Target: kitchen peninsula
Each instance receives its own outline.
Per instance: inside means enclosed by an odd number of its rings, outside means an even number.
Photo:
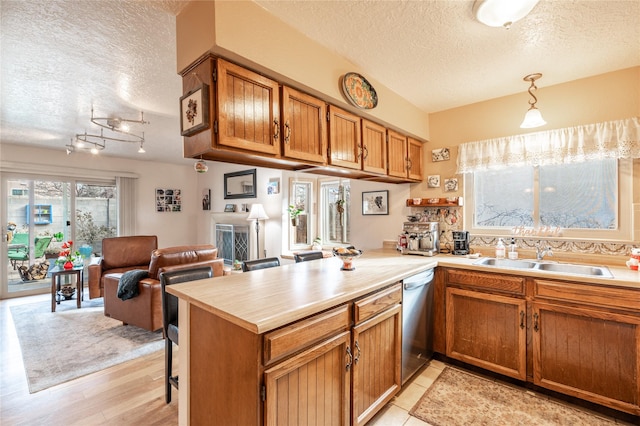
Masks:
[[[340,259],[330,258],[171,286],[168,291],[180,298],[180,378],[179,417],[181,425],[209,423],[214,420],[226,424],[286,424],[288,415],[292,419],[299,418],[303,409],[306,417],[332,416],[341,424],[363,424],[398,391],[397,365],[389,365],[389,371],[364,376],[376,377],[384,385],[377,399],[367,400],[351,382],[359,377],[366,360],[356,363],[362,353],[355,337],[372,327],[383,326],[386,334],[378,336],[385,348],[398,346],[398,321],[400,314],[398,284],[402,279],[438,265],[434,313],[436,322],[435,344],[437,352],[450,355],[446,341],[451,330],[445,330],[445,277],[454,277],[453,271],[515,274],[489,267],[473,265],[474,260],[452,256],[403,256],[392,250],[368,251],[355,262],[355,271],[340,271]],[[522,305],[534,299],[534,288],[538,286],[548,293],[538,295],[547,302],[540,306],[547,309],[557,290],[552,284],[578,282],[592,290],[586,292],[597,302],[599,292],[611,292],[615,301],[625,299],[622,315],[615,308],[605,316],[624,320],[635,335],[635,343],[626,353],[635,357],[630,368],[637,372],[640,367],[640,309],[632,307],[640,305],[640,273],[613,267],[614,279],[568,276],[545,272],[519,271],[523,285],[513,297]],[[619,406],[605,398],[593,401],[632,413],[637,410],[640,387],[636,373],[633,378],[634,387]],[[531,311],[527,311],[527,319],[521,321],[522,333],[532,333]],[[293,400],[306,402],[295,407],[286,405]],[[529,359],[532,348],[519,348]],[[316,399],[315,390],[323,390],[323,400]],[[527,381],[533,381],[527,368],[523,366]],[[296,383],[305,383],[305,388],[290,388]],[[485,276],[479,278],[480,288],[487,281]],[[570,313],[580,309],[572,306]],[[455,298],[462,294],[456,289]]]

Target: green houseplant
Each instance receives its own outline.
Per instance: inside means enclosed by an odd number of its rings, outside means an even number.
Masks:
[[[101,242],[103,238],[111,237],[116,235],[115,228],[102,225],[98,225],[95,223],[91,212],[85,212],[77,209],[76,216],[76,240],[81,241],[91,247],[90,251],[96,252],[96,243]]]
[[[294,227],[298,225],[298,216],[303,212],[303,208],[299,208],[292,204],[290,204],[287,209],[291,219],[291,223]]]

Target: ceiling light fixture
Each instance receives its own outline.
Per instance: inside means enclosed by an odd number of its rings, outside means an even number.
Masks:
[[[91,112],[91,122],[101,127],[100,134],[88,134],[85,130],[85,134],[75,134],[75,140],[72,139],[70,144],[66,145],[67,156],[79,149],[88,150],[94,154],[105,149],[107,140],[115,142],[134,143],[139,145],[138,153],[144,153],[146,152],[143,146],[145,141],[144,132],[140,135],[134,133],[130,130],[132,124],[140,125],[149,124],[149,122],[144,120],[143,112],[140,113],[140,119],[136,120],[117,117],[95,117],[93,106]],[[104,129],[124,135],[123,137],[104,135]]]
[[[542,126],[547,124],[543,118],[540,112],[536,107],[537,99],[531,90],[538,90],[534,81],[542,77],[542,73],[536,73],[525,76],[523,79],[525,81],[529,81],[531,84],[528,90],[528,92],[533,99],[528,101],[530,106],[529,110],[526,113],[523,121],[520,126],[520,128],[533,128]]]
[[[475,0],[473,8],[473,12],[479,22],[492,27],[502,27],[509,29],[513,23],[523,18],[530,13],[540,0]]]

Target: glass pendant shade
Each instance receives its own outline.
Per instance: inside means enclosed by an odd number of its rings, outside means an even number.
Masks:
[[[539,110],[533,106],[526,113],[523,121],[520,126],[520,128],[533,128],[542,126],[546,124],[546,122],[543,118]]]

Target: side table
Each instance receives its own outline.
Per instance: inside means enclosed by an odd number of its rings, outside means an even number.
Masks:
[[[76,294],[77,308],[81,308],[81,300],[83,297],[83,274],[84,266],[65,270],[57,266],[51,270],[52,283],[51,281],[51,294],[52,298],[51,303],[51,311],[55,313],[56,305],[60,303],[58,293],[61,289],[60,277],[68,275],[75,275],[76,279]]]

